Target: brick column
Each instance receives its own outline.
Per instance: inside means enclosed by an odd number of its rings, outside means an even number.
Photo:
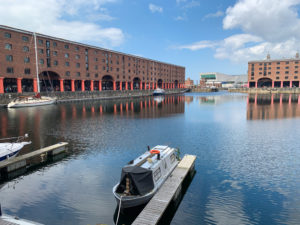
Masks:
[[[0,94],[4,94],[4,81],[3,83],[4,79],[3,77],[0,77]]]
[[[64,92],[64,79],[60,79],[60,92]]]
[[[74,92],[75,92],[75,80],[72,79],[71,82],[71,91]]]
[[[122,89],[122,81],[120,81],[120,87],[119,85],[121,91]]]
[[[128,82],[126,80],[125,85],[125,90],[128,90]]]
[[[248,88],[250,88],[250,82],[248,82],[247,85]]]
[[[290,81],[290,88],[292,88],[292,81]]]
[[[84,92],[85,90],[85,80],[81,80],[81,91]]]
[[[102,80],[99,80],[99,91],[102,91]]]
[[[133,82],[131,82],[131,90],[133,90]]]
[[[152,82],[152,89],[155,89],[155,82]]]
[[[36,94],[38,92],[37,83],[37,78],[34,78],[33,81],[33,90]]]
[[[116,81],[113,81],[113,90],[116,91]]]
[[[22,78],[17,78],[17,91],[18,93],[22,93]]]
[[[140,85],[140,90],[144,89],[143,88],[143,84],[141,80]]]
[[[283,88],[283,81],[281,81],[281,83],[280,87]]]
[[[90,90],[93,91],[94,91],[94,80],[89,81],[91,82],[90,85]]]
[[[259,87],[258,86],[258,82],[256,80],[255,84],[255,88]]]
[[[148,87],[149,91],[151,88],[151,84],[152,83],[148,82]]]

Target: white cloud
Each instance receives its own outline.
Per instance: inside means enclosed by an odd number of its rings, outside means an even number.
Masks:
[[[124,35],[121,29],[112,27],[108,28],[103,28],[99,25],[91,20],[110,20],[114,17],[109,16],[106,10],[102,6],[106,4],[115,2],[117,0],[97,0],[89,1],[77,0],[73,1],[69,0],[46,0],[42,1],[28,0],[20,0],[10,1],[0,0],[0,18],[1,24],[41,33],[70,40],[81,42],[88,42],[98,44],[107,47],[119,46],[124,40]]]
[[[186,49],[194,51],[197,50],[208,48],[213,48],[217,46],[218,44],[217,42],[211,41],[201,41],[187,45],[185,45],[174,47],[177,49]]]
[[[176,0],[177,5],[178,4],[182,4],[180,3],[185,2],[188,0]]]
[[[163,8],[159,6],[153,4],[149,4],[149,10],[153,13],[157,12],[162,13],[163,12]]]
[[[184,5],[182,7],[183,9],[187,9],[196,7],[200,6],[200,3],[197,1],[191,0],[193,1],[188,2]]]
[[[300,0],[241,0],[233,6],[228,8],[226,12],[226,17],[224,18],[223,25],[224,29],[241,28],[244,32],[253,34],[261,37],[267,41],[283,41],[292,37],[300,38],[300,22],[296,8],[300,4]]]
[[[235,29],[242,32],[228,37],[223,40],[215,41],[208,41],[204,40],[194,43],[177,47],[177,49],[183,49],[198,50],[206,48],[211,48],[215,50],[214,57],[220,59],[228,59],[234,62],[245,63],[250,60],[255,60],[265,58],[266,54],[269,52],[272,58],[293,57],[299,49],[300,35],[300,21],[297,9],[300,4],[300,0],[239,0],[234,6],[230,7],[226,10],[226,14],[223,20],[223,27],[225,30],[230,29]],[[221,16],[221,13],[209,14],[205,17]]]
[[[215,18],[222,17],[224,14],[224,12],[220,11],[215,12],[217,13],[211,13],[204,16],[203,19]]]

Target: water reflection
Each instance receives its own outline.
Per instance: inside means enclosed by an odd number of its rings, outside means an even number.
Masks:
[[[283,94],[261,95],[254,95],[250,94],[248,98],[247,105],[247,120],[261,120],[276,119],[291,118],[300,117],[300,95],[296,94]]]

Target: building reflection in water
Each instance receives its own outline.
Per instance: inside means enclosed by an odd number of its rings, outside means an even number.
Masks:
[[[247,120],[261,120],[276,119],[291,118],[300,117],[300,95],[296,94],[273,94],[267,95],[249,94],[247,101]]]
[[[114,117],[137,118],[151,118],[164,117],[176,114],[183,114],[185,97],[177,95],[179,96],[147,97],[143,98],[127,99],[114,100],[92,101],[72,103],[68,103],[53,105],[38,107],[33,107],[14,109],[4,109],[0,110],[0,120],[1,124],[0,135],[1,138],[18,136],[28,133],[33,144],[29,147],[25,147],[21,152],[26,153],[36,149],[57,143],[57,141],[70,141],[71,140],[65,140],[65,128],[61,127],[70,127],[71,123],[81,123],[88,119],[97,120],[101,119],[105,116],[113,115]],[[54,135],[54,133],[61,133],[59,140],[57,140],[57,135]],[[53,137],[48,135],[53,133]],[[56,125],[60,123],[60,127]]]

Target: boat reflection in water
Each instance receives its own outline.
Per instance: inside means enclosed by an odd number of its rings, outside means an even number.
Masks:
[[[300,117],[300,96],[297,94],[284,94],[256,95],[258,94],[252,95],[251,94],[248,96],[247,107],[247,120],[263,120],[274,119],[293,118]]]

